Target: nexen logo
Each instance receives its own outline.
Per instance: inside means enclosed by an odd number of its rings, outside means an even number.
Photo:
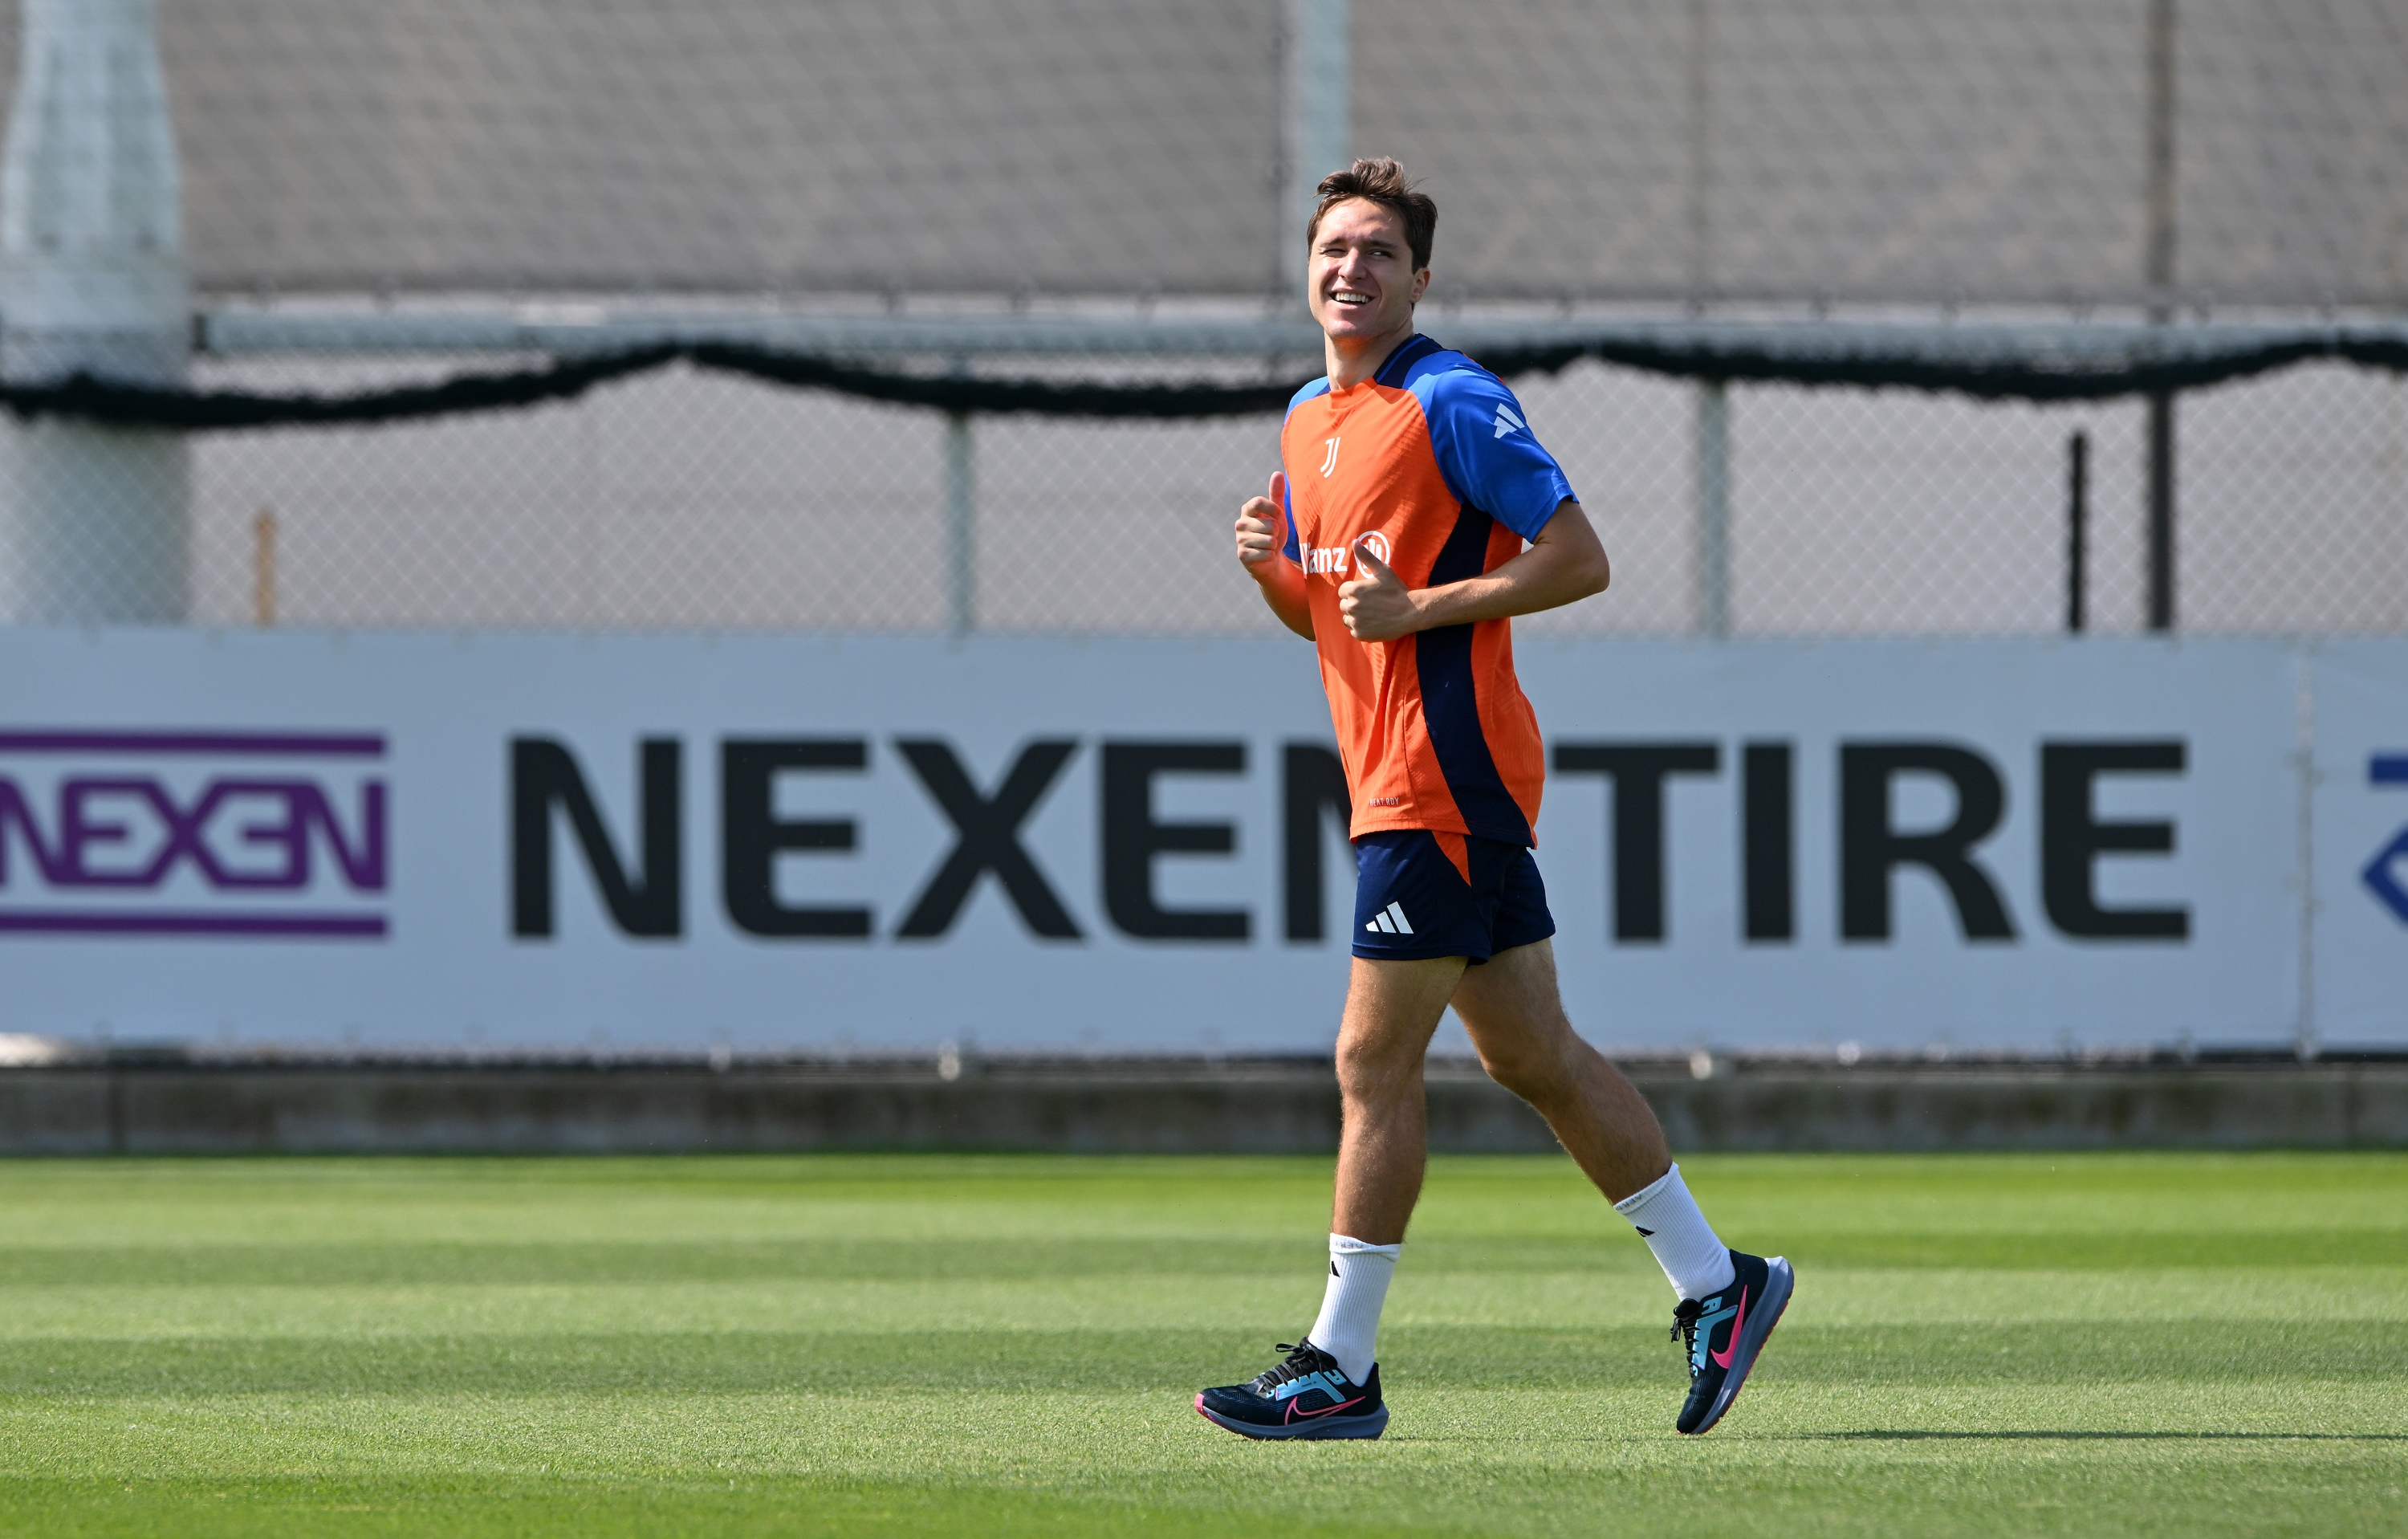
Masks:
[[[1156,788],[1173,777],[1245,777],[1250,747],[1244,741],[1025,741],[985,788],[959,750],[939,737],[896,737],[890,746],[951,831],[952,845],[894,920],[882,923],[867,903],[800,904],[780,895],[773,876],[781,855],[855,851],[861,828],[854,817],[792,818],[778,812],[775,784],[782,775],[868,772],[874,741],[853,736],[721,740],[717,744],[719,895],[734,928],[757,938],[934,941],[953,931],[976,890],[996,888],[1033,937],[1066,942],[1087,938],[1024,829],[1078,753],[1096,757],[1099,885],[1109,927],[1137,940],[1245,943],[1256,919],[1247,909],[1167,906],[1156,875],[1170,859],[1232,856],[1240,846],[1235,820],[1166,820],[1157,812]],[[1837,941],[1885,945],[1899,940],[1892,887],[1908,871],[1938,884],[1965,944],[2015,943],[2022,935],[1984,849],[2002,827],[2008,773],[1991,755],[1965,742],[1890,740],[1835,741]],[[511,936],[524,942],[555,936],[555,862],[564,851],[581,860],[609,921],[627,936],[668,941],[685,935],[684,742],[667,736],[638,743],[632,827],[613,834],[569,745],[554,737],[523,736],[510,741]],[[2178,840],[2172,817],[2102,818],[2094,793],[2106,779],[2184,777],[2188,745],[2169,740],[2043,740],[2037,743],[2038,906],[2049,928],[2064,937],[2104,943],[2186,944],[2193,928],[2187,903],[2108,901],[2098,880],[2103,863],[2172,855]],[[1675,856],[1665,807],[1671,780],[1723,775],[1726,745],[1713,740],[1557,741],[1550,757],[1555,776],[1598,776],[1610,785],[1606,939],[1618,946],[1666,942],[1668,871]],[[1739,939],[1752,945],[1799,942],[1797,741],[1774,739],[1738,744]],[[1343,833],[1353,810],[1342,761],[1319,743],[1282,744],[1275,800],[1286,941],[1324,941],[1324,829]],[[1945,789],[1954,811],[1939,825],[1899,822],[1891,792],[1909,780]]]
[[[1025,841],[1024,827],[1084,744],[1072,738],[1025,741],[987,790],[955,746],[937,737],[897,737],[891,748],[953,832],[952,847],[890,927],[865,903],[799,904],[777,893],[774,863],[784,853],[840,854],[859,847],[855,818],[791,819],[777,811],[776,782],[790,774],[859,774],[871,770],[873,741],[865,736],[722,739],[717,744],[720,896],[735,929],[761,939],[932,942],[953,931],[976,891],[991,883],[1034,937],[1060,942],[1087,939],[1045,867]],[[685,935],[684,742],[670,736],[638,742],[634,827],[626,838],[609,830],[580,761],[562,740],[523,735],[509,741],[510,935],[524,942],[555,936],[555,863],[563,825],[610,923],[627,936],[669,941]],[[1157,871],[1167,858],[1235,855],[1239,829],[1229,821],[1164,820],[1155,809],[1156,787],[1171,777],[1241,777],[1248,771],[1248,744],[1237,740],[1152,741],[1096,743],[1103,912],[1112,929],[1138,940],[1244,943],[1254,935],[1254,915],[1243,908],[1168,907],[1157,893]],[[1351,805],[1342,762],[1332,749],[1293,741],[1279,750],[1285,940],[1324,941],[1324,828],[1343,832]]]
[[[377,734],[71,729],[0,731],[0,933],[379,938],[387,933],[388,790],[380,773],[386,741]]]

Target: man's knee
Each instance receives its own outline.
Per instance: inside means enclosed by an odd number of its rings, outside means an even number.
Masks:
[[[1506,1043],[1478,1043],[1482,1067],[1493,1081],[1527,1102],[1537,1104],[1551,1099],[1570,1079],[1570,1066],[1563,1054],[1555,1050],[1554,1044],[1525,1037]]]
[[[1432,1034],[1459,982],[1466,964],[1462,957],[1404,960],[1356,959],[1336,1048],[1337,1070],[1341,1090],[1349,1100],[1378,1100],[1419,1093],[1424,1058]]]
[[[1342,1096],[1352,1100],[1380,1100],[1409,1092],[1419,1084],[1425,1049],[1383,1034],[1342,1032],[1336,1049],[1336,1072]]]

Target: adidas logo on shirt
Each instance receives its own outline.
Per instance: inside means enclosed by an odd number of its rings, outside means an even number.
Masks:
[[[1526,425],[1510,408],[1500,404],[1497,410],[1494,437],[1500,438],[1517,430],[1527,432]]]
[[[1392,901],[1373,921],[1366,925],[1366,930],[1410,935],[1414,933],[1398,902]]]

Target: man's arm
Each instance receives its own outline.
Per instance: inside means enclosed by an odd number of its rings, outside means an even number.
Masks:
[[[1306,596],[1305,576],[1300,568],[1285,558],[1281,547],[1284,496],[1284,474],[1273,473],[1268,497],[1251,498],[1241,509],[1236,524],[1237,558],[1256,582],[1266,603],[1285,626],[1305,640],[1315,638]]]
[[[1385,641],[1428,628],[1547,611],[1604,592],[1611,580],[1610,564],[1598,538],[1578,502],[1565,499],[1526,551],[1486,574],[1431,588],[1409,590],[1393,569],[1358,544],[1354,554],[1364,577],[1340,585],[1340,612],[1351,635],[1362,641]]]

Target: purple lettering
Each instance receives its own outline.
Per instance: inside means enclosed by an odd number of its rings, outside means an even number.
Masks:
[[[209,887],[220,889],[295,889],[310,884],[313,852],[321,841],[352,890],[382,892],[388,880],[387,797],[383,781],[368,779],[360,786],[356,839],[348,836],[336,806],[320,784],[302,779],[235,779],[211,781],[190,806],[179,806],[171,789],[150,777],[76,777],[59,784],[56,844],[48,843],[22,787],[10,777],[0,776],[0,885],[7,883],[8,844],[12,832],[22,840],[46,885],[65,887],[154,888],[165,883],[179,862],[190,861]],[[268,869],[227,863],[210,841],[210,824],[237,798],[272,801],[281,811],[254,814],[231,828],[236,846],[275,849],[280,857]],[[93,856],[117,850],[121,859],[133,860],[134,827],[108,805],[109,798],[136,798],[155,814],[165,837],[139,865],[95,867]],[[245,813],[238,804],[231,810],[238,820]]]
[[[65,873],[62,885],[103,887],[142,887],[156,885],[156,873],[174,859],[174,816],[172,805],[148,778],[72,778],[62,784],[59,792],[59,844]],[[131,825],[105,820],[90,805],[97,798],[133,797],[151,804],[168,823],[171,836],[165,848],[148,869],[93,870],[91,859],[93,849],[130,843]]]
[[[367,781],[361,788],[360,837],[356,850],[346,838],[337,813],[319,784],[304,780],[239,780],[216,782],[193,815],[196,825],[205,824],[227,798],[243,796],[273,797],[284,805],[280,821],[243,824],[238,831],[243,843],[280,846],[285,856],[281,871],[257,874],[225,868],[203,841],[194,852],[213,886],[286,888],[306,886],[310,879],[313,827],[322,836],[349,885],[357,890],[382,891],[386,882],[385,787],[381,781]]]
[[[191,858],[215,885],[218,872],[204,840],[204,827],[213,805],[214,793],[206,793],[190,813],[179,812],[169,790],[156,781],[147,780],[139,783],[168,834],[140,884],[154,886],[163,882],[179,859]]]
[[[64,849],[55,852],[46,844],[41,829],[26,801],[22,789],[12,778],[0,776],[0,886],[7,882],[7,858],[10,831],[14,829],[22,838],[45,883],[56,885],[71,881],[72,870]]]
[[[236,829],[240,846],[278,846],[281,852],[281,869],[263,872],[229,867],[218,858],[222,847],[204,841],[202,847],[208,856],[207,873],[212,886],[251,888],[295,888],[307,885],[309,873],[308,827],[303,812],[304,798],[317,794],[307,782],[231,782],[212,784],[201,816],[208,819],[241,798],[267,800],[280,806],[282,816],[275,821],[240,823]]]
[[[356,890],[383,891],[387,882],[386,787],[381,780],[368,780],[361,786],[360,841],[356,854],[346,841],[334,807],[316,784],[308,784],[305,821],[316,821],[347,883]]]

